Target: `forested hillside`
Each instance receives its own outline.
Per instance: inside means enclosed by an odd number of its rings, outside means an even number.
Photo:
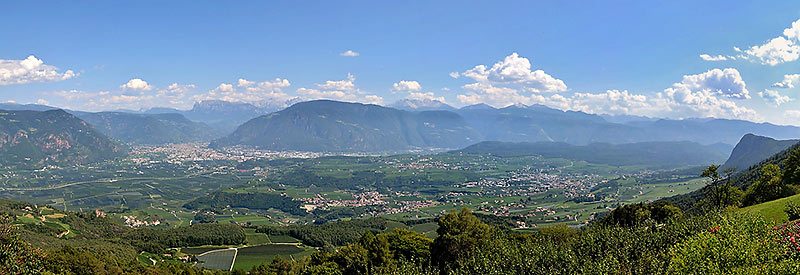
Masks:
[[[83,164],[116,158],[125,155],[126,149],[112,141],[85,122],[62,110],[34,111],[18,111],[0,110],[0,164],[10,166],[33,167],[40,167],[46,165],[70,165]]]

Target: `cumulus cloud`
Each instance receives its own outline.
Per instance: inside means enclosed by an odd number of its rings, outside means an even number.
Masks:
[[[148,91],[153,89],[153,86],[149,85],[146,81],[143,80],[138,78],[135,78],[130,80],[126,83],[120,86],[121,89],[138,90],[144,91]]]
[[[243,102],[256,103],[265,101],[272,102],[280,102],[293,98],[281,90],[292,85],[287,79],[275,78],[276,79],[259,82],[251,81],[244,79],[239,79],[235,88],[233,84],[223,83],[219,84],[216,88],[211,90],[206,93],[196,95],[191,98],[195,101],[208,100],[221,100],[235,102]]]
[[[746,87],[746,84],[741,77],[740,73],[735,68],[727,68],[722,70],[718,69],[713,69],[701,74],[691,75],[685,75],[680,83],[673,84],[673,89],[681,89],[705,92],[730,98],[741,99],[745,99],[750,98],[749,93]]]
[[[444,97],[439,96],[438,98],[433,92],[410,92],[408,96],[406,97],[407,99],[423,101],[427,102],[428,101],[438,101],[443,103],[447,103]]]
[[[527,58],[521,57],[515,52],[489,67],[483,64],[459,74],[476,82],[461,86],[467,93],[456,96],[458,100],[464,103],[471,104],[484,103],[496,106],[505,106],[517,103],[527,104],[531,98],[535,98],[537,93],[554,92],[563,92],[569,89],[564,82],[549,75],[542,70],[532,70],[531,63]]]
[[[51,65],[47,65],[41,60],[32,55],[23,60],[4,60],[0,59],[0,86],[16,84],[22,84],[34,82],[49,82],[65,80],[78,75],[71,70],[67,70],[63,72],[58,72],[58,68]]]
[[[720,55],[713,56],[706,54],[700,54],[700,58],[706,61],[724,61],[728,59],[726,56]]]
[[[760,116],[753,110],[737,105],[734,99],[740,99],[749,98],[749,93],[743,80],[735,69],[714,69],[703,73],[684,76],[682,80],[652,97],[631,93],[627,91],[609,90],[603,93],[575,93],[569,96],[554,94],[547,96],[537,93],[525,94],[516,89],[504,87],[498,87],[483,83],[474,83],[463,86],[469,92],[457,96],[458,100],[466,104],[484,103],[497,107],[501,107],[519,103],[527,105],[536,104],[542,104],[560,109],[582,111],[592,113],[641,115],[657,117],[685,118],[690,117],[713,117],[755,120],[761,120]]]
[[[513,87],[521,90],[535,92],[562,92],[567,90],[567,87],[563,81],[553,77],[541,70],[532,71],[530,62],[527,58],[521,57],[516,53],[513,53],[490,67],[483,65],[479,65],[462,73],[463,76],[471,78],[479,83],[497,86]]]
[[[359,56],[360,54],[360,53],[350,50],[348,50],[340,54],[340,56],[353,57]]]
[[[245,79],[240,78],[239,80],[238,78],[238,87],[247,87],[251,86],[256,83],[253,81],[249,81]]]
[[[414,92],[421,91],[422,89],[421,85],[416,81],[406,81],[404,80],[393,84],[392,92]]]
[[[767,89],[766,88],[763,92],[759,92],[758,95],[768,102],[776,106],[779,106],[785,103],[787,103],[793,101],[794,99],[787,96],[780,95],[780,93],[776,91]]]
[[[777,82],[772,85],[772,87],[781,88],[795,88],[794,84],[799,82],[800,80],[800,74],[791,74],[787,75],[784,75],[783,79],[781,82]]]
[[[729,59],[738,59],[749,60],[766,65],[774,66],[783,63],[795,61],[800,57],[800,19],[791,24],[789,28],[784,29],[782,35],[770,39],[763,44],[747,47],[743,49],[737,47],[733,47],[734,51],[737,52],[736,56],[723,56],[721,55],[713,56],[705,54],[701,55],[701,58],[708,61],[717,61]]]
[[[312,88],[298,88],[297,93],[301,98],[309,100],[323,99],[352,102],[358,102],[372,104],[383,104],[383,98],[376,95],[368,95],[367,93],[356,88],[355,82],[355,78],[352,74],[348,74],[347,78],[343,80],[329,80],[321,84],[316,84],[316,89]]]
[[[452,72],[448,74],[450,75],[449,76],[456,79],[460,77],[460,76],[459,72]]]

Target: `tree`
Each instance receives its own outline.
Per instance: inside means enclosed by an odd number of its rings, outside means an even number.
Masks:
[[[744,193],[738,188],[731,185],[731,176],[736,170],[731,168],[723,170],[724,176],[719,174],[719,165],[711,165],[702,172],[701,176],[706,177],[710,180],[705,189],[706,191],[706,198],[701,203],[714,208],[722,208],[730,206],[740,206],[742,199]]]
[[[762,169],[760,178],[748,187],[747,192],[744,200],[750,205],[773,200],[791,195],[792,191],[786,186],[786,182],[782,180],[782,174],[779,166],[774,164],[767,164]]]
[[[413,231],[407,229],[397,228],[392,232],[387,234],[386,236],[389,242],[389,249],[394,252],[395,259],[403,261],[427,264],[430,258],[431,252],[430,250],[433,240]]]
[[[790,152],[788,158],[783,161],[783,166],[785,170],[783,174],[783,180],[785,184],[798,185],[800,184],[800,148],[796,148]]]
[[[438,236],[434,241],[432,248],[432,260],[434,264],[438,264],[441,270],[448,270],[448,264],[455,264],[458,259],[470,254],[472,250],[479,246],[480,243],[490,237],[490,227],[483,223],[466,208],[463,208],[459,211],[451,211],[437,221],[439,226],[437,230]]]

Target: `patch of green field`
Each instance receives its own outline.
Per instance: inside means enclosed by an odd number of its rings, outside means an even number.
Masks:
[[[245,230],[246,240],[246,244],[249,245],[256,245],[267,244],[271,243],[270,238],[266,235],[268,234],[261,233],[257,233],[254,228],[246,228]]]
[[[269,235],[269,240],[273,243],[300,243],[301,241],[297,239],[287,235]]]
[[[257,246],[247,247],[239,249],[234,266],[234,269],[249,270],[254,266],[264,263],[269,263],[273,260],[275,256],[280,255],[287,259],[298,259],[313,252],[314,248],[291,245],[284,245],[269,244]]]
[[[761,215],[763,217],[768,221],[773,220],[779,223],[782,223],[788,221],[788,215],[784,212],[784,208],[786,204],[790,201],[800,204],[800,194],[755,205],[750,206],[740,209],[740,211]]]
[[[224,250],[220,250],[210,251],[203,254],[197,256],[197,260],[201,262],[196,265],[210,269],[226,270],[230,270],[232,267],[237,253],[236,249],[226,249]]]

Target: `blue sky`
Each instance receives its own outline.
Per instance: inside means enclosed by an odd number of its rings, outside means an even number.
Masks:
[[[0,101],[38,103],[83,110],[141,109],[157,106],[187,108],[196,100],[219,99],[261,103],[283,101],[296,97],[307,99],[323,98],[385,104],[404,98],[443,100],[456,107],[483,102],[499,107],[515,103],[536,104],[595,113],[628,114],[675,118],[696,117],[721,117],[800,125],[800,76],[791,76],[800,73],[800,38],[792,34],[793,23],[800,19],[800,4],[790,1],[765,3],[728,1],[664,1],[656,4],[639,1],[519,1],[465,1],[364,1],[301,3],[297,1],[224,3],[216,1],[160,2],[50,2],[24,1],[0,4],[0,61]],[[725,58],[721,61],[706,61],[699,55],[708,54],[707,59]],[[342,56],[349,50],[358,56]]]

